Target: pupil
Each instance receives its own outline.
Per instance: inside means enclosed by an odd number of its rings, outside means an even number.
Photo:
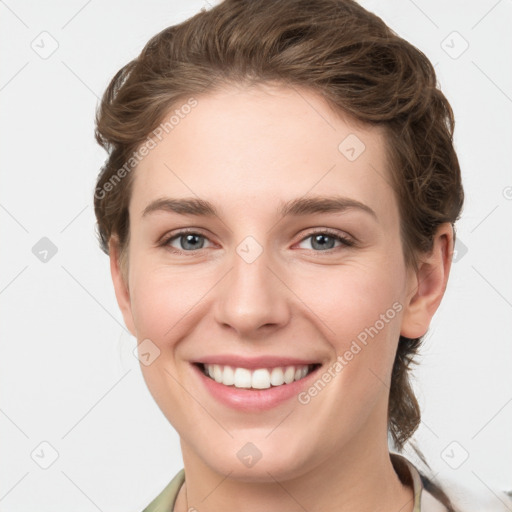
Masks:
[[[312,242],[313,247],[323,249],[321,250],[329,249],[334,247],[334,239],[331,237],[327,235],[322,234],[318,234],[313,237],[313,244]],[[319,246],[315,247],[315,244],[319,244],[317,245]]]
[[[199,235],[191,234],[187,234],[189,235],[185,235],[182,239],[182,244],[181,244],[183,249],[197,249],[199,245],[201,246],[198,248],[202,248],[202,244],[197,244],[199,243],[198,242]],[[183,239],[185,240],[183,244]]]
[[[322,250],[330,249],[334,247],[334,238],[328,235],[319,234],[314,236],[312,244],[314,248],[318,248]],[[201,235],[189,234],[182,237],[182,245],[181,243],[183,249],[194,249],[201,248],[203,244],[198,244],[198,240]],[[183,239],[185,240],[183,244]]]

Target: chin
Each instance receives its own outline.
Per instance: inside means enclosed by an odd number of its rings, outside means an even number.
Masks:
[[[319,453],[305,453],[304,448],[299,448],[292,442],[289,446],[285,446],[281,443],[279,447],[275,445],[268,440],[254,443],[247,441],[242,442],[232,439],[228,443],[213,450],[206,443],[203,449],[193,451],[201,457],[204,464],[216,473],[227,476],[231,479],[243,482],[257,482],[266,483],[293,479],[313,469],[321,462]]]

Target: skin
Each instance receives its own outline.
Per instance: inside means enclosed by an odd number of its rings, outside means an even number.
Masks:
[[[321,98],[308,90],[267,85],[255,87],[230,86],[197,98],[199,104],[149,153],[136,169],[130,206],[130,237],[127,272],[122,272],[116,238],[110,244],[111,270],[117,298],[128,328],[139,342],[148,338],[160,349],[160,356],[141,370],[149,389],[165,416],[179,433],[186,476],[174,510],[182,512],[192,507],[201,512],[233,510],[256,511],[412,511],[413,489],[401,484],[390,461],[387,437],[387,409],[391,371],[400,334],[413,338],[424,335],[442,298],[448,278],[454,237],[450,224],[439,226],[431,253],[420,255],[417,272],[405,266],[400,237],[398,204],[389,183],[384,137],[379,128],[362,126],[333,112]],[[294,398],[272,409],[255,413],[234,410],[217,402],[203,387],[189,363],[204,355],[225,354],[294,356],[321,362],[326,369],[347,350],[360,332],[372,325],[398,301],[403,307],[315,398],[304,406]],[[304,197],[331,196],[335,193],[360,202],[374,210],[375,216],[359,208],[284,217],[277,213],[282,202]],[[164,197],[206,199],[215,205],[218,216],[204,217],[161,210],[142,215],[149,203]],[[336,240],[329,250],[319,249],[310,234],[328,228],[356,243],[349,247]],[[160,246],[158,242],[186,227],[203,236],[203,249],[188,249],[182,237]],[[365,143],[365,151],[354,161],[349,161],[337,147],[351,133]],[[235,250],[249,234],[261,245],[262,254],[249,264]],[[236,453],[249,441],[263,454],[250,469],[240,462]]]

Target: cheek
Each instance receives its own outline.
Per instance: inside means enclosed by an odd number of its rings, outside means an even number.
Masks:
[[[288,281],[307,307],[320,319],[329,333],[329,339],[340,340],[357,337],[359,333],[372,326],[378,321],[377,330],[388,332],[388,326],[399,323],[398,312],[402,309],[401,304],[405,282],[400,276],[404,273],[398,268],[393,268],[392,264],[378,261],[348,264],[346,266],[305,269],[291,273]],[[386,316],[383,319],[385,325],[380,321],[382,315]],[[401,306],[393,305],[398,302]]]
[[[332,347],[336,362],[332,363],[320,377],[327,381],[326,394],[323,390],[321,400],[330,404],[328,408],[337,420],[347,421],[346,428],[355,433],[365,422],[377,405],[385,409],[390,386],[392,370],[399,336],[403,307],[398,287],[382,274],[370,273],[368,267],[365,272],[352,272],[339,277],[339,286],[335,286],[333,281],[315,305],[311,304],[312,309],[318,307],[319,315],[329,327],[323,330],[325,338]],[[310,399],[314,400],[315,389]]]
[[[131,287],[131,302],[134,321],[139,339],[149,338],[158,345],[163,345],[165,341],[179,338],[179,333],[183,332],[189,317],[194,316],[200,307],[201,301],[213,284],[211,272],[191,272],[184,268],[174,270],[164,266],[156,266],[151,262],[142,260],[134,263],[133,281]]]
[[[391,374],[400,330],[401,317],[403,308],[398,284],[381,271],[368,265],[333,270],[323,278],[316,272],[316,279],[301,277],[302,287],[297,294],[302,297],[309,297],[307,305],[317,316],[315,323],[332,349],[332,360],[313,383],[299,398],[300,403],[313,412],[308,418],[308,425],[311,431],[324,430],[326,425],[337,425],[332,443],[347,442],[375,421],[385,421]],[[317,290],[313,294],[312,286]]]
[[[148,364],[141,364],[142,375],[154,399],[168,419],[180,432],[190,428],[182,411],[190,407],[190,392],[195,393],[193,388],[186,390],[178,383],[182,382],[184,368],[178,364],[179,359],[180,341],[194,332],[199,319],[205,315],[204,306],[204,298],[215,283],[211,274],[192,272],[184,268],[173,270],[169,266],[157,265],[150,261],[142,258],[133,262],[133,277],[131,284],[132,313],[140,346],[145,348],[153,346],[141,342],[149,339],[158,349],[152,348],[152,354],[157,353],[157,357]]]
[[[306,272],[294,281],[293,286],[299,297],[306,297],[305,307],[315,314],[310,314],[310,318],[316,318],[315,323],[321,330],[325,339],[332,347],[333,357],[343,357],[344,373],[363,381],[375,381],[376,377],[372,372],[386,382],[388,382],[398,342],[403,308],[402,283],[400,276],[400,269],[377,265],[366,264],[327,269],[322,272],[317,271]],[[388,272],[381,269],[388,268]]]

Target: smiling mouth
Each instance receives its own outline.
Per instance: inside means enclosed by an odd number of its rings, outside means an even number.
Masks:
[[[231,387],[243,389],[267,389],[286,385],[305,378],[322,365],[319,364],[280,366],[271,368],[260,368],[251,370],[246,368],[215,364],[194,363],[202,372],[206,377],[210,378],[220,384]]]

